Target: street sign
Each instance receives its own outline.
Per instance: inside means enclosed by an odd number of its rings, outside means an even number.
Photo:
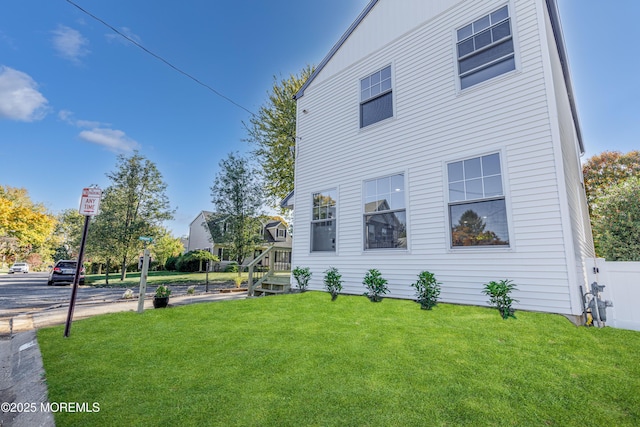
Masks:
[[[102,194],[102,189],[95,187],[89,188],[83,188],[79,211],[81,215],[88,216],[93,216],[97,215]]]
[[[152,237],[142,236],[141,237],[140,235],[139,240],[147,242],[151,242],[153,240]]]

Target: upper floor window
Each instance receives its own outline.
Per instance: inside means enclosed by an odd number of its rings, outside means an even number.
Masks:
[[[335,252],[336,248],[336,204],[337,192],[335,189],[313,194],[313,200],[311,228],[311,252]]]
[[[391,79],[391,67],[390,65],[360,80],[360,129],[393,116],[392,82]]]
[[[508,7],[504,6],[494,12],[480,18],[457,31],[457,56],[461,90],[515,69],[514,46]]]
[[[407,249],[406,215],[404,183],[404,174],[389,176],[365,181],[364,186],[365,199],[364,208],[365,249],[396,248]]]
[[[286,230],[284,229],[278,228],[277,231],[277,238],[286,238]]]

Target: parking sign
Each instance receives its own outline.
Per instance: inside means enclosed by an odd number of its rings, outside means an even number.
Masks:
[[[95,187],[89,188],[84,188],[82,192],[81,202],[80,204],[79,213],[85,216],[93,216],[97,215],[101,198],[102,192],[101,188]]]

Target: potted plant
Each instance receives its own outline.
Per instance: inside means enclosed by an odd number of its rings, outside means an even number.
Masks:
[[[383,278],[379,270],[375,269],[370,269],[366,274],[363,281],[363,284],[369,291],[363,294],[368,297],[372,302],[380,302],[382,299],[382,295],[387,293],[389,290],[387,286],[387,280]]]
[[[156,290],[153,301],[154,308],[162,308],[167,307],[171,290],[167,285],[159,285]]]

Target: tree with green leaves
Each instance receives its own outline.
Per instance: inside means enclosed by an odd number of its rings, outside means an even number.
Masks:
[[[125,279],[128,262],[138,256],[143,246],[138,237],[145,236],[155,237],[163,222],[173,218],[173,212],[170,208],[169,200],[165,193],[167,186],[155,164],[136,152],[132,156],[119,155],[116,170],[106,175],[112,183],[104,192],[99,214],[96,218],[96,223],[102,222],[97,231],[107,242],[101,251],[104,255],[108,253],[116,259],[120,260],[122,265],[121,280]]]
[[[640,151],[635,150],[624,154],[617,152],[605,152],[591,157],[583,166],[583,172],[585,187],[593,233],[594,243],[597,255],[612,260],[634,259],[635,244],[629,240],[629,236],[633,236],[633,220],[613,210],[613,206],[620,206],[624,204],[623,200],[634,193],[628,186],[624,186],[625,181],[635,178],[640,178]],[[637,198],[634,205],[632,199],[627,212],[633,216],[637,211]]]
[[[79,251],[83,231],[84,221],[84,216],[79,213],[78,209],[67,209],[58,214],[57,219],[57,223],[54,231],[55,251],[53,257],[54,261],[65,259],[71,259],[76,258]]]
[[[230,153],[227,158],[220,161],[219,166],[220,170],[211,189],[212,201],[218,214],[213,217],[208,223],[214,242],[222,242],[229,250],[232,258],[241,266],[245,258],[251,254],[263,240],[262,231],[262,225],[259,218],[263,203],[263,191],[258,172],[255,167],[251,165],[248,159],[242,157],[237,153]]]
[[[634,176],[608,188],[606,194],[598,198],[594,210],[592,220],[594,235],[598,237],[596,243],[597,254],[611,261],[640,261],[640,176]]]
[[[178,256],[185,250],[180,238],[174,238],[164,227],[159,233],[160,235],[153,242],[150,247],[152,257],[158,264],[160,269],[164,269],[166,261],[171,257]]]
[[[314,67],[307,66],[297,75],[291,75],[287,78],[279,81],[275,76],[272,89],[268,96],[268,100],[250,120],[245,126],[249,136],[246,140],[256,145],[253,154],[259,159],[265,184],[265,196],[273,207],[279,207],[279,202],[293,190],[294,182],[294,154],[296,143],[296,102],[293,98],[302,86],[314,71]]]
[[[640,176],[640,151],[633,151],[626,153],[606,151],[600,154],[592,156],[583,166],[583,172],[585,187],[587,198],[591,213],[599,197],[607,193],[609,188],[622,182],[634,176]]]

